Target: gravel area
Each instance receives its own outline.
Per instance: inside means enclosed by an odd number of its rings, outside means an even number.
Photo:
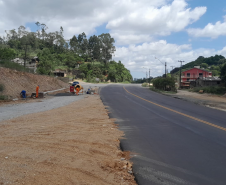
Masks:
[[[10,119],[24,115],[34,113],[41,112],[54,109],[57,108],[62,107],[71,103],[75,101],[77,101],[84,98],[85,96],[89,96],[87,95],[81,95],[77,96],[55,96],[51,98],[45,99],[40,99],[40,101],[38,102],[14,104],[4,105],[5,106],[0,106],[0,121]]]
[[[47,96],[47,98],[42,99],[38,99],[34,102],[27,101],[25,100],[26,103],[23,103],[15,101],[15,103],[6,104],[1,106],[0,107],[0,121],[6,120],[18,117],[24,115],[35,113],[42,112],[54,109],[65,106],[75,101],[77,101],[84,98],[88,96],[93,96],[84,94],[78,96],[72,95],[69,93],[57,93],[58,92],[54,93],[58,96],[54,96],[54,94]],[[106,86],[111,84],[96,84],[86,83],[81,82],[80,84],[84,87],[84,91],[87,91],[90,87],[93,88],[98,87],[98,88]],[[113,85],[119,85],[123,86],[132,85],[130,84],[112,84]],[[140,86],[139,83],[138,86]]]

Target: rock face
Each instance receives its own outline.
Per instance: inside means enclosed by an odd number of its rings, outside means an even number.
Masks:
[[[14,70],[6,68],[0,67],[0,84],[4,84],[4,90],[2,94],[6,95],[11,99],[18,98],[20,97],[20,93],[23,89],[24,90],[29,94],[31,95],[31,93],[35,92],[37,84],[38,85],[40,85],[40,92],[48,91],[62,88],[67,87],[68,87],[68,84],[56,78],[44,75],[40,75],[24,72]]]

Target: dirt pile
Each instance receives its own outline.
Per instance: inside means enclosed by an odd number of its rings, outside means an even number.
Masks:
[[[119,138],[123,136],[123,132],[118,130],[113,120],[109,119],[108,113],[98,95],[92,95],[66,106],[48,111],[24,116],[14,119],[0,122],[0,184],[54,184],[99,185],[121,185],[119,184],[135,185],[134,177],[132,174],[132,167],[130,162],[128,161],[129,153],[123,152],[119,149]]]
[[[24,90],[30,95],[31,93],[36,91],[35,90],[37,85],[40,85],[40,92],[59,89],[61,88],[68,87],[68,84],[64,82],[53,77],[42,75],[37,75],[29,73],[14,70],[6,68],[0,67],[0,84],[3,84],[5,88],[2,94],[7,95],[10,99],[18,97],[21,91]]]

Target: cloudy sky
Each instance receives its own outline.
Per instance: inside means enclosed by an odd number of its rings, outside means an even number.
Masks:
[[[0,35],[4,34],[5,30],[17,29],[20,25],[24,25],[29,30],[36,31],[36,27],[35,22],[45,23],[50,28],[46,31],[58,31],[61,25],[64,29],[64,34],[65,38],[69,39],[73,36],[85,32],[88,37],[92,35],[98,35],[102,33],[110,33],[115,39],[116,50],[114,60],[121,60],[124,65],[130,70],[134,78],[141,78],[146,76],[146,71],[150,68],[151,72],[151,76],[158,76],[164,74],[164,63],[167,62],[167,68],[169,72],[173,68],[170,66],[179,67],[179,60],[183,60],[186,63],[190,62],[201,56],[209,57],[218,54],[226,56],[226,1],[219,0],[138,0],[53,0],[0,0]]]

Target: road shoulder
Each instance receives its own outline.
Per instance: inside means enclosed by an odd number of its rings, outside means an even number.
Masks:
[[[0,160],[1,165],[0,174],[0,184],[85,184],[92,184],[101,185],[110,184],[114,185],[123,184],[136,184],[131,169],[131,164],[129,161],[129,154],[120,150],[119,145],[119,139],[123,137],[123,132],[119,131],[113,120],[109,118],[108,113],[98,95],[93,95],[77,101],[65,106],[51,110],[22,116],[17,118],[0,122],[0,147],[1,145]]]

